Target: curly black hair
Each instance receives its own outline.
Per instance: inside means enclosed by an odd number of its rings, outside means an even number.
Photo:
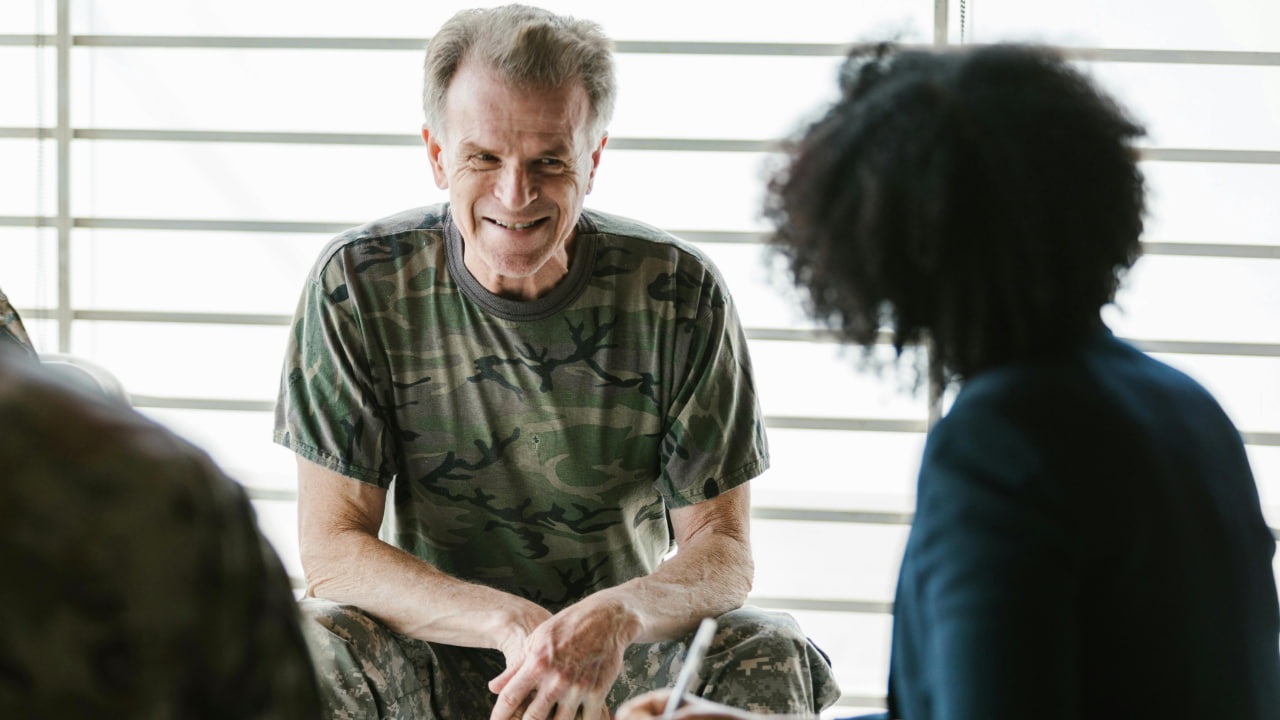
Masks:
[[[1144,184],[1131,141],[1145,133],[1118,105],[1052,49],[1002,44],[958,51],[900,50],[884,44],[855,48],[841,70],[841,98],[791,144],[786,164],[770,182],[764,213],[774,226],[770,241],[788,266],[792,282],[806,290],[810,312],[848,340],[870,348],[882,328],[892,331],[898,356],[908,344],[926,344],[935,391],[995,365],[1051,356],[1079,343],[1100,328],[1099,308],[1113,300],[1120,279],[1141,253]]]

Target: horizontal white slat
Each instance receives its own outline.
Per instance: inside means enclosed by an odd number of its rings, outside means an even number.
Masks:
[[[117,128],[73,128],[72,139],[100,141],[209,142],[286,144],[400,146],[416,147],[423,142],[418,135],[410,133],[351,133],[273,132],[218,130],[185,130]],[[678,152],[736,152],[767,153],[781,150],[781,141],[777,139],[753,139],[610,137],[609,148],[616,150],[665,151]],[[1270,150],[1148,147],[1139,149],[1141,158],[1147,161],[1213,163],[1280,164],[1280,151]],[[51,128],[0,128],[0,138],[32,139],[54,137]]]
[[[155,35],[73,35],[72,44],[81,47],[129,47],[266,49],[422,50],[429,38],[298,37]],[[1072,59],[1105,62],[1219,65],[1280,66],[1280,52],[1122,48],[1061,47],[1060,51]],[[690,41],[616,41],[615,48],[618,53],[655,54],[780,55],[839,56],[847,53],[850,45],[834,43],[706,42]],[[0,34],[0,46],[54,45],[57,41],[56,35],[38,34]]]

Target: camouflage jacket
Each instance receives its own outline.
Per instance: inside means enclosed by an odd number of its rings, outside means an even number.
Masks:
[[[0,344],[18,348],[30,354],[34,354],[34,349],[20,317],[4,293],[0,290]]]
[[[360,481],[392,489],[396,544],[450,574],[515,593],[555,610],[598,590],[653,571],[671,545],[666,509],[704,501],[749,480],[767,467],[767,450],[743,333],[719,272],[697,250],[654,228],[601,213],[585,211],[576,230],[569,273],[551,293],[532,302],[517,302],[488,293],[462,265],[462,241],[444,205],[411,211],[346,232],[328,246],[310,275],[299,308],[282,378],[274,439],[312,461]]]
[[[35,360],[0,341],[0,609],[5,619],[0,638],[0,718],[110,718],[191,720],[201,718],[316,718],[318,713],[315,679],[300,631],[296,608],[283,566],[257,528],[253,511],[241,488],[219,472],[206,455],[118,402],[81,393],[52,379]]]

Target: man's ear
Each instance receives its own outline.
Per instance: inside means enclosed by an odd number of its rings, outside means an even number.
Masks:
[[[586,192],[590,193],[593,187],[595,173],[599,166],[603,150],[607,143],[609,134],[605,133],[601,138],[599,144],[591,154],[591,159],[592,165],[589,176]]]
[[[433,133],[424,125],[422,131],[422,136],[426,146],[435,183],[441,189],[448,189],[448,176],[442,160],[443,147],[437,133]]]

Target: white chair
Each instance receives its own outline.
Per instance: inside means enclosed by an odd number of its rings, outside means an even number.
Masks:
[[[122,384],[112,373],[96,363],[74,355],[54,353],[44,353],[39,355],[42,365],[55,375],[81,388],[130,404],[130,399]]]

